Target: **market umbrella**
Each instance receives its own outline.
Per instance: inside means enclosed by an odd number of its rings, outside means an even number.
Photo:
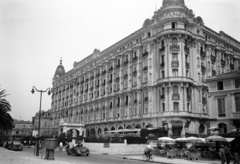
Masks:
[[[202,139],[201,138],[193,137],[187,137],[185,140],[189,142],[202,142]]]
[[[177,142],[186,142],[186,138],[178,138],[174,140]]]
[[[206,141],[225,141],[227,140],[223,137],[217,135],[213,135],[208,137],[207,136]]]
[[[171,143],[175,142],[175,140],[171,138],[167,137],[162,137],[158,138],[158,142],[159,141],[167,143]]]

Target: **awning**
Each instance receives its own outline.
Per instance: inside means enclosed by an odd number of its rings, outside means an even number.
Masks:
[[[236,138],[226,138],[227,142],[230,142],[234,140]]]

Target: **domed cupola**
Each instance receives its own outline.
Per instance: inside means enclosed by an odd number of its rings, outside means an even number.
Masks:
[[[60,77],[65,74],[65,70],[62,64],[62,60],[61,58],[60,63],[57,68],[55,72],[54,78],[55,77]]]
[[[162,6],[170,5],[175,4],[180,4],[185,6],[185,4],[184,0],[163,0]]]

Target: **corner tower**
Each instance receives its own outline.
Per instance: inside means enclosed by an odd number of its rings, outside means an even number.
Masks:
[[[54,78],[60,77],[65,74],[65,70],[63,65],[62,64],[62,60],[61,58],[60,63],[57,68],[54,75]]]

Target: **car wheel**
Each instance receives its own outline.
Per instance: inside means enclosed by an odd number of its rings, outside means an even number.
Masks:
[[[89,154],[86,154],[86,156],[89,156]]]

